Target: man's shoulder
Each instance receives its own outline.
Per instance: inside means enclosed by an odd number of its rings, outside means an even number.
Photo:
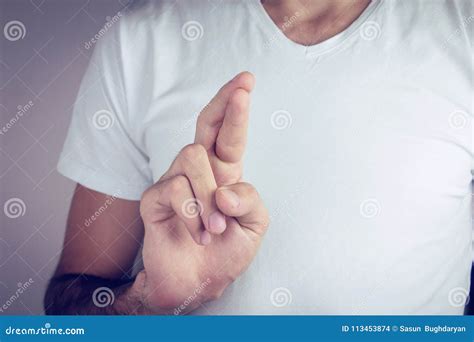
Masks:
[[[167,22],[169,25],[185,19],[210,20],[220,15],[224,12],[228,12],[233,10],[237,7],[242,7],[246,1],[226,0],[171,0],[138,0],[133,2],[125,8],[126,12],[126,17],[129,24],[133,26],[138,26],[153,23]]]
[[[424,19],[435,28],[439,23],[448,23],[453,25],[457,25],[461,24],[470,18],[473,20],[474,10],[474,6],[472,0],[427,0],[405,1],[391,1],[383,0],[387,6],[388,5],[392,13],[396,15],[404,15],[408,17],[411,15],[419,19]]]
[[[464,54],[468,48],[472,39],[472,25],[474,25],[474,13],[472,0],[427,0],[405,1],[396,1],[380,0],[384,2],[386,10],[384,14],[384,20],[390,23],[391,29],[401,35],[401,38],[411,43],[409,45],[425,48],[434,47],[446,50],[448,47]]]

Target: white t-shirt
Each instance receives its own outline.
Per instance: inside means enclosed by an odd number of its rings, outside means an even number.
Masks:
[[[193,141],[196,116],[223,84],[244,69],[255,74],[257,82],[252,98],[248,143],[245,158],[244,179],[256,187],[269,209],[272,221],[259,253],[248,270],[227,289],[221,299],[206,304],[194,314],[462,314],[469,283],[471,260],[471,185],[473,170],[473,102],[472,33],[474,22],[471,0],[407,1],[373,1],[361,16],[343,32],[317,45],[307,47],[292,42],[274,24],[258,0],[241,1],[163,1],[139,6],[106,29],[106,34],[98,42],[81,88],[59,166],[60,173],[94,190],[137,201],[143,192],[165,172],[180,149]],[[284,27],[297,24],[305,9],[288,18]]]

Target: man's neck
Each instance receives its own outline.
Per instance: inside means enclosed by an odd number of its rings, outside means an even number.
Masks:
[[[370,0],[282,0],[261,0],[262,4],[269,15],[275,23],[289,39],[299,44],[306,45],[313,45],[321,42],[337,34],[345,29],[355,21],[369,5]],[[288,20],[296,17],[296,20]]]

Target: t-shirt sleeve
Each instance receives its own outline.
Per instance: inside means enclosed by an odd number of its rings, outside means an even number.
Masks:
[[[127,87],[124,81],[124,67],[120,29],[120,24],[116,23],[105,35],[98,40],[80,87],[79,93],[75,103],[71,122],[57,168],[61,174],[86,187],[106,194],[129,200],[139,200],[144,190],[152,184],[152,178],[147,155],[133,137],[133,129],[132,124],[134,120],[130,118],[126,91]]]

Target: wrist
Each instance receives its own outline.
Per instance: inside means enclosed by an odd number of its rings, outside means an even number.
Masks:
[[[148,302],[145,289],[146,287],[146,271],[143,270],[138,273],[134,281],[124,294],[127,304],[130,313],[136,315],[168,315],[172,314],[172,310],[163,309],[153,305]]]

